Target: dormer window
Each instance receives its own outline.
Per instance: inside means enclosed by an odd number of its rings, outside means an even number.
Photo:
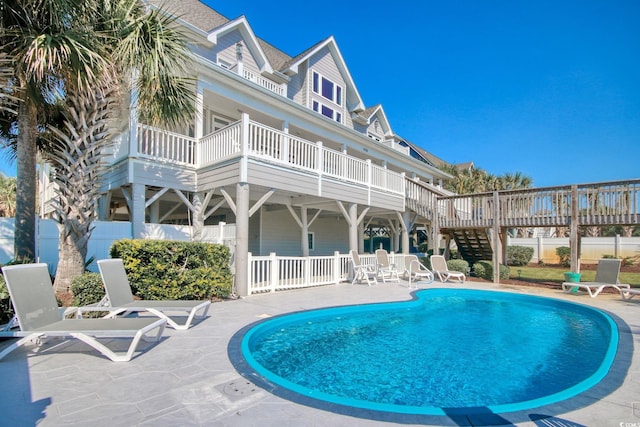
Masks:
[[[340,106],[342,106],[343,91],[342,87],[330,80],[325,77],[314,71],[313,74],[313,92],[320,95],[326,99]]]

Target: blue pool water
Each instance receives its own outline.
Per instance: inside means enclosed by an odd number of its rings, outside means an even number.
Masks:
[[[418,292],[416,301],[352,306],[302,312],[270,319],[250,329],[242,340],[242,353],[249,365],[269,381],[305,396],[337,404],[374,410],[410,414],[444,415],[447,408],[483,408],[498,413],[527,409],[564,400],[593,386],[605,376],[614,359],[618,339],[617,328],[609,316],[592,308],[552,299],[487,291],[436,289]]]

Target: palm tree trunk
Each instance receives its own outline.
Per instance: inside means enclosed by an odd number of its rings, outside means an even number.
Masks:
[[[37,108],[31,103],[27,101],[20,104],[18,121],[19,125],[16,156],[17,160],[17,178],[16,207],[14,253],[14,259],[20,261],[35,261],[36,226],[35,228],[37,188],[36,162]]]
[[[73,278],[80,276],[84,273],[85,260],[87,251],[87,245],[84,239],[88,234],[70,232],[71,227],[67,224],[60,224],[59,261],[57,267],[54,288],[56,292],[62,292],[69,291]],[[82,240],[78,242],[78,236]]]

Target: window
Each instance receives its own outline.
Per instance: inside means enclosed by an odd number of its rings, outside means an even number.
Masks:
[[[314,232],[309,232],[308,235],[308,249],[311,251],[315,250],[314,249]]]
[[[313,74],[313,82],[312,86],[313,92],[320,95],[326,99],[338,105],[342,106],[342,87],[338,85],[332,81],[324,77],[318,73],[314,71]]]
[[[322,114],[327,117],[336,121],[342,124],[342,115],[341,113],[326,105],[314,100],[312,103],[312,108],[313,110]]]

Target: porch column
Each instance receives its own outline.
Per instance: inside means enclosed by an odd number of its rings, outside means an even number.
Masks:
[[[98,220],[105,221],[111,219],[109,213],[110,215],[111,192],[110,190],[106,193],[101,195],[98,201]]]
[[[132,238],[142,238],[145,231],[145,216],[146,194],[145,196],[146,186],[143,184],[137,184],[133,183],[131,187],[131,212],[132,234]]]
[[[204,227],[204,201],[205,195],[201,192],[193,193],[192,206],[193,207],[192,214],[193,218],[192,225],[192,241],[201,241]]]
[[[400,227],[402,243],[401,244],[402,249],[402,253],[406,254],[410,254],[410,243],[409,234],[412,228],[410,213],[407,211],[405,211],[400,219]]]
[[[364,253],[364,243],[365,229],[364,222],[361,222],[358,226],[358,253]]]
[[[308,237],[309,229],[308,216],[308,212],[307,207],[301,206],[301,214],[300,218],[301,226],[301,242],[302,256],[307,257],[309,256],[309,250]]]
[[[156,224],[160,222],[160,210],[159,208],[160,206],[158,201],[156,201],[150,205],[149,208],[150,223],[156,223]]]
[[[357,209],[358,205],[354,203],[348,205],[349,225],[349,249],[357,251],[359,247],[358,242],[358,234]]]
[[[129,118],[129,124],[128,147],[129,157],[136,157],[137,155],[138,143],[137,138],[138,124],[138,108],[139,92],[133,84],[134,89],[130,90],[130,104],[129,109],[130,113]],[[138,72],[134,70],[132,78],[133,81],[137,80]]]
[[[580,273],[580,251],[579,222],[579,206],[577,186],[572,184],[571,191],[571,209],[570,232],[570,242],[571,256],[570,265],[572,273]]]
[[[250,188],[248,183],[244,182],[239,182],[236,186],[236,238],[235,261],[235,277],[236,291],[239,296],[243,297],[248,295],[248,254],[249,204]]]
[[[196,95],[196,104],[195,125],[195,129],[194,136],[198,142],[204,135],[204,109],[203,92],[203,88],[200,81],[198,81]],[[197,159],[198,164],[200,159]]]

